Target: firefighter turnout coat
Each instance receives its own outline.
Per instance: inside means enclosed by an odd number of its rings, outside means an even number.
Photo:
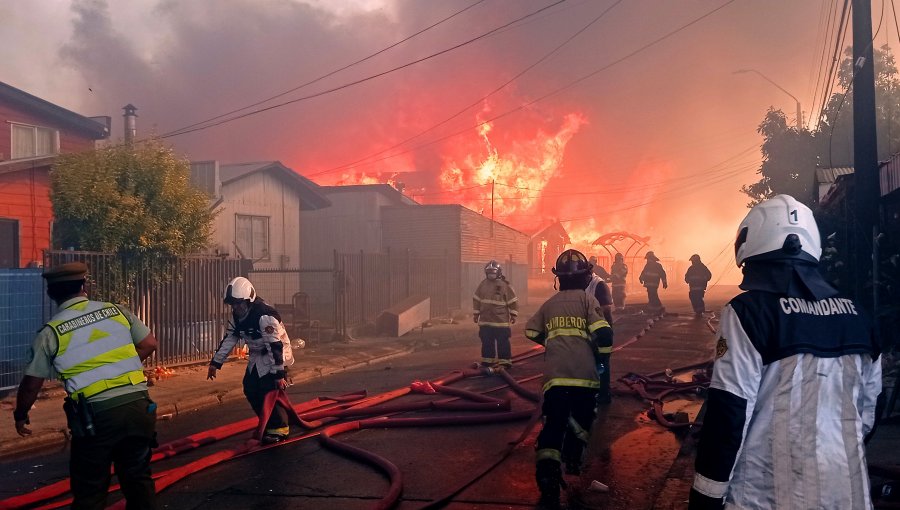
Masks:
[[[649,260],[639,276],[639,280],[646,288],[655,288],[659,287],[661,281],[667,287],[667,275],[662,265],[657,261]]]
[[[478,324],[482,326],[511,327],[511,318],[518,317],[518,299],[514,290],[507,280],[502,278],[494,279],[485,278],[478,286],[473,296],[473,313],[478,315]]]
[[[696,471],[691,498],[691,509],[721,507],[722,497],[726,509],[765,508],[814,508],[828,510],[872,508],[863,440],[874,424],[876,398],[881,391],[881,369],[878,349],[867,320],[852,300],[836,296],[814,301],[755,289],[738,295],[723,309],[716,348],[716,357],[696,462]]]
[[[559,292],[546,301],[534,316],[530,318],[526,325],[525,337],[545,345],[545,375],[542,391],[558,386],[588,387],[596,389],[601,387],[595,361],[595,354],[599,354],[598,349],[592,341],[593,334],[601,328],[610,328],[609,323],[604,319],[598,303],[583,290],[565,290]],[[599,348],[605,350],[604,354],[609,352],[605,346]]]
[[[242,320],[237,320],[233,317],[227,328],[225,336],[221,342],[210,364],[220,369],[229,354],[239,340],[243,340],[248,345],[249,353],[249,360],[246,371],[250,373],[255,366],[259,377],[271,374],[281,378],[285,378],[285,366],[292,364],[293,359],[290,345],[278,312],[259,298],[252,303],[247,316]]]

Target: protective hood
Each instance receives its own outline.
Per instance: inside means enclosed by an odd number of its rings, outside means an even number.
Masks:
[[[743,267],[744,278],[739,287],[744,290],[755,290],[775,293],[790,297],[800,297],[818,301],[838,294],[838,290],[826,281],[818,269],[818,264],[803,260],[793,259],[751,262],[745,263]]]

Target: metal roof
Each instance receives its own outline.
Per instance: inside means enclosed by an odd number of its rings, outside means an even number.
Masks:
[[[271,172],[291,184],[301,197],[301,210],[314,210],[327,207],[332,204],[323,193],[320,186],[277,161],[264,161],[233,164],[224,164],[219,166],[220,180],[223,185],[239,180],[249,175],[259,172]]]
[[[73,129],[89,136],[94,140],[107,139],[110,134],[107,126],[89,118],[66,109],[20,90],[0,81],[0,101],[6,101],[20,106],[39,114],[48,116]]]
[[[332,186],[322,186],[321,190],[324,194],[354,192],[376,192],[380,193],[399,205],[420,205],[415,200],[407,196],[389,184],[383,183],[375,184],[338,185]]]
[[[834,183],[837,177],[854,173],[854,167],[834,167],[832,168],[816,168],[816,183]]]

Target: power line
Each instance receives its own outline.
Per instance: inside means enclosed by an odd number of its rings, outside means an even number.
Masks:
[[[835,76],[835,71],[839,62],[844,39],[847,31],[849,12],[852,7],[849,0],[844,0],[844,6],[842,9],[841,20],[838,26],[837,36],[835,40],[835,48],[832,54],[832,60],[826,80],[824,83],[823,90],[822,104],[820,109],[818,118],[821,119],[832,93]]]
[[[198,122],[166,133],[162,136],[175,136],[181,132],[222,118],[227,116],[268,102],[318,82],[359,64],[369,60],[396,47],[444,23],[480,4],[486,0],[478,0],[462,9],[400,40],[366,56],[334,70],[278,94],[237,109]]]
[[[340,166],[308,175],[308,177],[313,177],[341,169],[350,168],[360,164],[371,158],[379,156],[404,145],[413,140],[449,122],[470,109],[480,104],[487,99],[497,93],[560,50],[575,38],[597,22],[623,0],[617,0],[587,24],[570,36],[564,41],[539,59],[490,92],[447,118],[418,133],[379,151]]]
[[[851,74],[850,81],[847,88],[841,97],[841,101],[835,114],[833,123],[831,122],[828,145],[829,167],[833,167],[833,163],[832,144],[834,131],[837,124],[840,113],[848,95],[851,94],[855,80],[855,76],[857,68],[855,63],[851,63]],[[885,11],[885,7],[884,0],[882,0],[882,8],[880,20],[872,39],[862,53],[866,53],[873,46],[875,39],[880,31],[884,17]]]
[[[834,28],[834,24],[837,20],[836,12],[837,8],[837,3],[829,3],[828,17],[826,21],[826,28],[822,42],[822,50],[815,76],[815,86],[813,94],[812,105],[818,104],[817,97],[818,97],[820,82],[823,88],[822,92],[824,93],[824,78],[822,74],[825,65],[827,52],[832,32]],[[812,110],[809,117],[807,128],[809,130],[815,117]]]
[[[681,194],[677,196],[683,196],[722,182],[739,175],[755,167],[755,163],[746,163],[741,166],[729,168],[727,172],[718,175],[713,179],[708,179],[700,185],[692,182],[679,185],[666,190],[660,193],[653,198],[642,202],[637,202],[618,208],[605,210],[591,215],[564,219],[558,221],[575,221],[598,218],[598,216],[627,211],[646,206],[659,201],[663,201],[672,198],[672,194]],[[531,215],[509,214],[507,215],[497,215],[501,217],[512,217],[543,216],[541,215]]]
[[[498,31],[562,3],[567,0],[556,0],[555,2],[470,39],[426,56],[360,79],[355,80],[318,92],[266,107],[257,109],[246,113],[220,120],[216,122],[166,135],[160,136],[161,139],[207,129],[237,120],[282,107],[322,96],[367,82],[456,50],[482,39]]]
[[[523,110],[539,102],[547,99],[573,87],[578,84],[640,53],[712,15],[735,1],[729,0],[723,4],[668,33],[646,44],[626,55],[570,82],[539,97],[485,120],[460,130],[408,149],[381,157],[370,161],[365,164],[372,164],[406,154],[471,131],[485,125],[504,118]],[[344,169],[346,166],[338,166],[307,175],[313,177]]]

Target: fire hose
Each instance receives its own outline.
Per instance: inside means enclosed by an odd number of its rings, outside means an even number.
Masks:
[[[492,375],[488,370],[470,369],[451,373],[432,382],[431,386],[435,391],[453,396],[453,400],[464,397],[472,402],[453,403],[444,401],[386,406],[377,405],[411,393],[410,386],[367,398],[364,391],[336,397],[321,397],[293,406],[283,392],[267,395],[264,417],[271,415],[275,405],[286,407],[292,419],[308,430],[351,416],[365,416],[391,414],[425,409],[447,411],[493,411],[483,416],[469,416],[461,415],[437,418],[386,418],[358,420],[359,428],[385,427],[465,425],[532,418],[532,422],[523,435],[536,423],[535,416],[539,417],[539,409],[510,412],[510,402],[446,386],[464,378],[479,375]],[[261,445],[255,440],[243,446],[218,452],[181,466],[154,475],[158,492],[192,474],[225,461],[314,437],[324,432],[311,431],[302,435],[269,445]],[[173,457],[177,455],[256,428],[255,437],[259,437],[259,431],[267,421],[254,417],[171,441],[155,449],[151,462]],[[65,479],[32,492],[0,501],[0,508],[20,508],[46,502],[63,495],[69,491],[69,480]],[[525,389],[504,371],[499,372],[509,387],[529,400],[538,401],[541,396]],[[537,346],[513,358],[517,362],[543,354],[543,348]],[[69,504],[72,498],[47,503],[39,508],[56,508]],[[323,444],[337,444],[332,436],[346,430],[325,428],[329,433]],[[388,464],[377,464],[388,473],[392,473]],[[124,508],[124,501],[120,501],[109,508]],[[111,486],[110,491],[118,490],[118,486]],[[460,491],[478,478],[467,483]]]

